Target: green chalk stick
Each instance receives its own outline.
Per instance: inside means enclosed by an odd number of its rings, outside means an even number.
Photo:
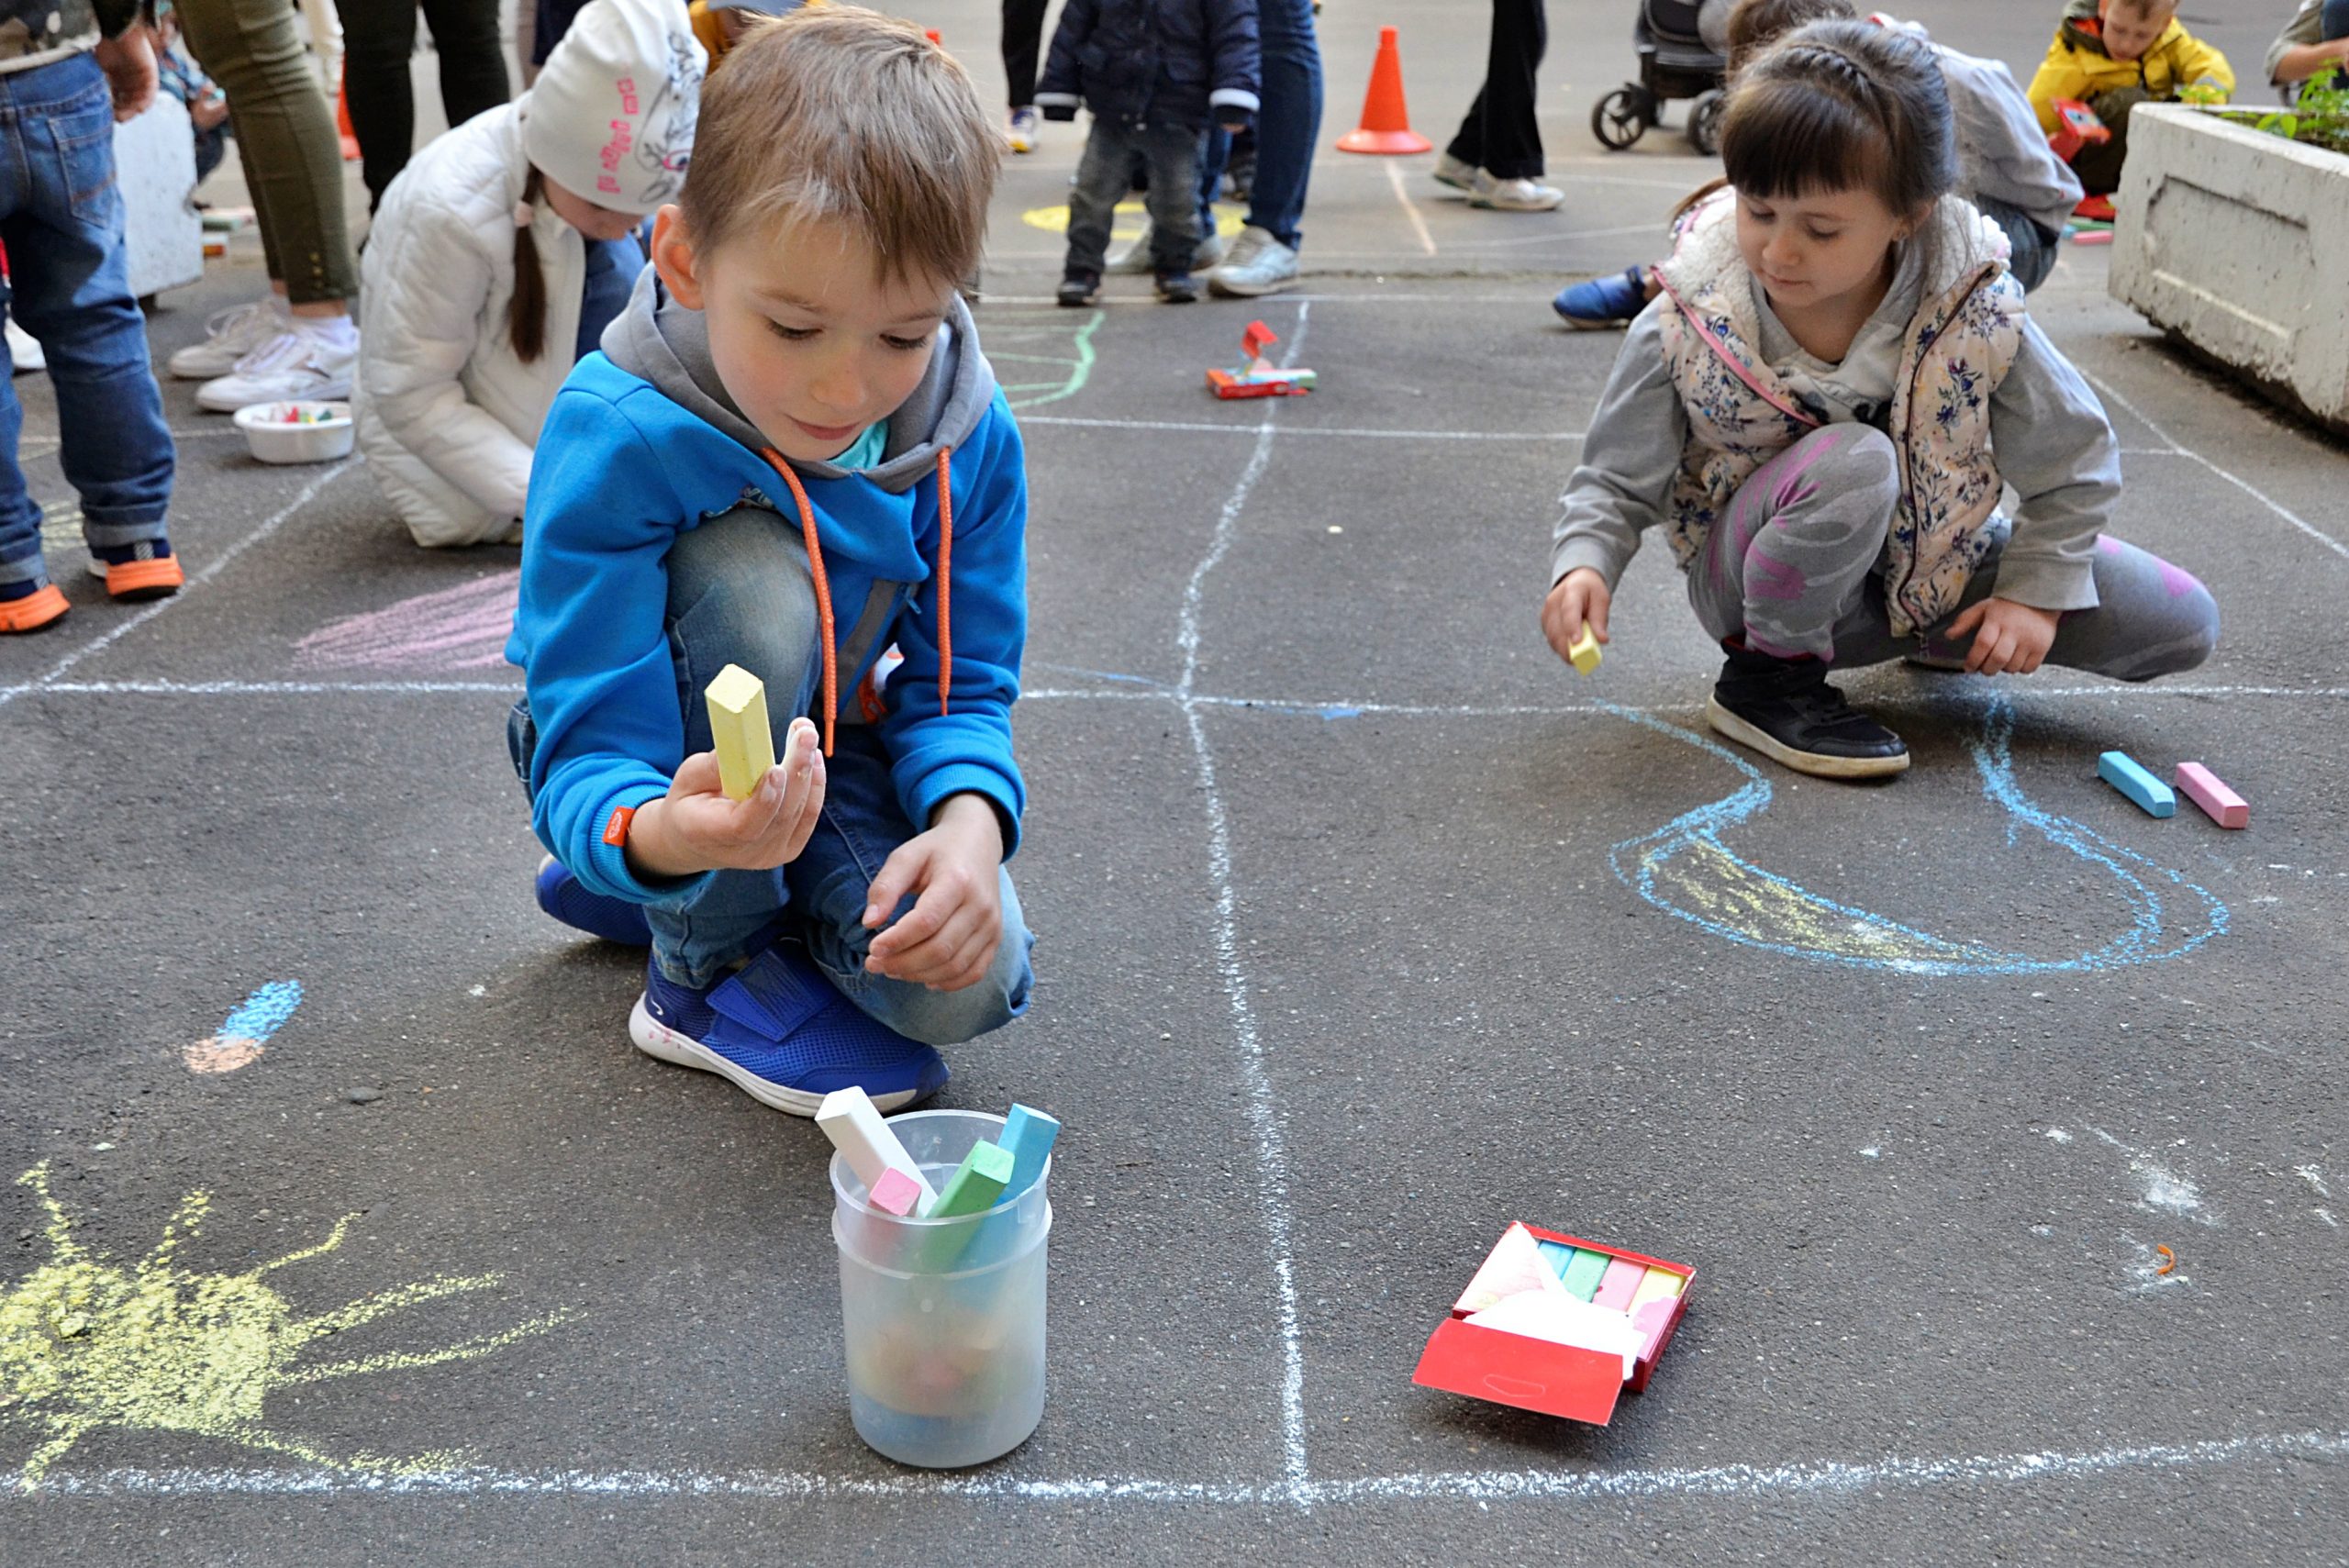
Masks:
[[[1590,1249],[1577,1249],[1570,1261],[1563,1276],[1564,1284],[1570,1294],[1586,1302],[1592,1300],[1611,1260],[1608,1254]]]
[[[1011,1153],[995,1143],[983,1140],[974,1145],[922,1218],[936,1219],[982,1213],[997,1203],[1012,1176],[1016,1163]]]

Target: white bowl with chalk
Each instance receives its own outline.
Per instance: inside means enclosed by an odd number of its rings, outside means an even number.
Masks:
[[[234,424],[244,432],[252,455],[262,462],[293,464],[330,461],[349,455],[355,441],[350,404],[337,401],[282,401],[252,405],[235,412]]]

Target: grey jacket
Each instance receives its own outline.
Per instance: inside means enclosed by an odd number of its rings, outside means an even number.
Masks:
[[[2053,151],[2032,105],[2004,62],[1968,55],[1943,45],[1934,44],[1955,120],[1965,188],[1970,195],[1988,198],[2021,210],[2052,235],[2059,235],[2084,193],[2077,176]]]

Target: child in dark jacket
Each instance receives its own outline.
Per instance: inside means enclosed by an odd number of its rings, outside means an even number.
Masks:
[[[1259,104],[1260,65],[1256,0],[1067,0],[1035,99],[1048,119],[1073,120],[1081,100],[1095,116],[1070,200],[1069,244],[1057,301],[1066,306],[1091,306],[1097,298],[1113,209],[1129,190],[1137,162],[1146,171],[1154,279],[1160,298],[1177,303],[1196,300],[1198,289],[1189,271],[1200,236],[1197,199],[1204,137],[1210,118],[1234,134],[1250,127]]]

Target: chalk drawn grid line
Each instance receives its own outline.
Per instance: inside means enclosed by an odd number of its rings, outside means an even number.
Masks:
[[[784,1473],[512,1471],[485,1469],[394,1477],[359,1472],[206,1469],[52,1473],[43,1492],[61,1496],[294,1495],[552,1495],[654,1498],[666,1496],[838,1497],[910,1496],[1005,1497],[1047,1502],[1127,1500],[1293,1507],[1399,1500],[1596,1499],[1683,1495],[1757,1497],[1948,1485],[2017,1485],[2131,1471],[2159,1472],[2289,1459],[2339,1461],[2349,1457],[2349,1431],[2251,1434],[2221,1440],[2052,1452],[1586,1473],[1492,1471],[1314,1480],[1307,1462],[1302,1356],[1297,1324],[1285,1146],[1236,938],[1236,897],[1229,828],[1202,717],[1207,709],[1241,707],[1328,716],[1377,712],[1465,715],[1631,711],[1605,704],[1496,709],[1436,705],[1309,704],[1223,697],[1195,692],[1204,585],[1229,549],[1250,493],[1270,462],[1278,403],[1270,403],[1255,432],[1255,454],[1233,489],[1186,591],[1178,639],[1185,667],[1179,686],[1126,692],[1036,691],[1035,697],[1171,700],[1186,712],[1208,815],[1210,879],[1216,883],[1219,970],[1233,1016],[1259,1159],[1260,1206],[1283,1307],[1282,1477],[1267,1484],[1189,1483],[1137,1476],[1053,1480],[910,1475],[880,1480]],[[0,688],[0,706],[26,692],[102,694],[417,693],[511,691],[511,684],[489,682],[64,682],[68,670],[174,604],[168,599],[70,653],[38,680]],[[2206,466],[2344,559],[2349,550],[2227,470],[2176,442],[2099,379],[2097,385],[2177,454]],[[330,468],[195,575],[197,588],[275,529],[351,465]],[[2349,692],[2211,686],[2208,695],[2341,695]],[[1300,298],[1288,350],[1294,355],[1312,301]],[[2062,692],[2066,696],[2148,695],[2092,686]],[[1074,370],[1057,398],[1081,389],[1090,362]],[[1097,314],[1085,328],[1085,362]]]

